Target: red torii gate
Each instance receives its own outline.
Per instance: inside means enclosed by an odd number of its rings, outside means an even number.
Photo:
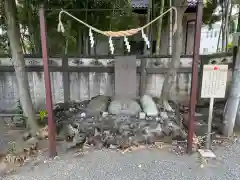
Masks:
[[[41,41],[42,49],[42,53],[44,72],[45,87],[46,97],[46,104],[48,115],[48,127],[49,149],[49,157],[53,157],[57,155],[56,146],[56,128],[53,113],[53,107],[52,98],[51,83],[49,70],[48,63],[48,59],[47,40],[46,31],[45,12],[43,4],[39,10],[40,21]],[[191,96],[189,105],[190,109],[189,115],[188,146],[188,152],[192,152],[192,148],[194,132],[195,126],[194,128],[195,116],[195,111],[197,99],[198,76],[198,70],[199,54],[201,34],[202,21],[203,9],[203,0],[198,0],[197,5],[196,3],[197,9],[196,15],[195,32],[194,45],[193,50],[192,73],[191,92]],[[197,0],[188,0],[188,2],[193,1],[195,2]]]

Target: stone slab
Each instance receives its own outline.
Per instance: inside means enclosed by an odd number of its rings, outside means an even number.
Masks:
[[[116,98],[131,99],[136,98],[137,88],[137,75],[136,71],[137,69],[136,57],[134,56],[117,56],[115,60],[115,96]]]

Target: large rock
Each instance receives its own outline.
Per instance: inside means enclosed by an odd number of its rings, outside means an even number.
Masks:
[[[186,133],[181,127],[176,124],[173,123],[172,126],[172,134],[171,135],[173,140],[180,140],[178,141],[185,140],[187,138],[187,134]]]
[[[208,126],[206,122],[207,121],[205,121],[201,118],[205,118],[203,116],[201,117],[199,116],[198,118],[196,113],[195,112],[195,116],[196,120],[194,122],[195,132],[197,136],[205,136],[208,130]],[[183,125],[188,128],[189,124],[189,115],[190,114],[186,113],[184,114],[183,115]]]
[[[110,104],[108,109],[110,114],[119,115],[119,114],[132,115],[136,115],[141,111],[141,107],[140,106],[136,101],[132,100],[125,100],[121,99],[123,100],[113,100]]]
[[[143,109],[143,110],[147,115],[148,116],[158,116],[159,112],[157,108],[157,106],[152,97],[148,95],[144,95],[141,99],[141,101],[140,99]]]
[[[105,112],[107,109],[108,103],[110,98],[106,96],[101,95],[99,96],[98,96],[92,99],[88,105],[87,106],[87,111],[89,112],[96,113]]]

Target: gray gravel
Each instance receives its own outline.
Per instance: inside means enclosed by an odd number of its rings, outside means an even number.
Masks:
[[[217,160],[212,160],[203,168],[199,167],[200,163],[197,154],[191,156],[187,155],[178,157],[172,153],[168,152],[168,150],[146,149],[128,153],[122,154],[118,152],[114,152],[107,150],[92,152],[81,157],[75,157],[68,155],[61,157],[60,160],[56,160],[43,164],[38,165],[35,169],[30,169],[26,167],[22,169],[18,174],[9,176],[4,178],[6,180],[51,180],[55,179],[60,180],[146,180],[181,180],[179,179],[188,180],[236,180],[240,179],[240,142],[236,142],[235,144],[220,148],[215,152],[217,156]]]

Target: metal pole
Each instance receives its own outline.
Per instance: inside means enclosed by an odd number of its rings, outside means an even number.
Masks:
[[[169,18],[169,25],[170,23],[169,30],[170,30],[169,37],[169,41],[168,54],[171,55],[172,55],[172,42],[173,30],[173,11],[170,11]],[[172,0],[169,0],[169,7],[172,7]],[[177,19],[174,20],[175,22],[176,20]]]
[[[203,11],[203,2],[204,1],[200,0],[199,1],[197,5],[196,23],[195,26],[195,37],[193,51],[192,70],[191,92],[190,103],[189,121],[188,138],[188,152],[192,152],[192,147],[194,131],[195,127],[194,128],[195,116],[195,111],[197,100],[198,72],[199,53],[201,36],[202,19]]]
[[[209,112],[208,121],[208,127],[207,138],[206,145],[206,149],[210,149],[211,147],[211,137],[212,123],[213,108],[214,104],[214,98],[210,98]]]
[[[53,116],[52,94],[51,89],[51,83],[49,70],[48,63],[48,58],[46,34],[46,26],[44,12],[44,6],[42,5],[39,10],[40,22],[41,39],[42,49],[43,64],[44,70],[45,89],[46,95],[46,104],[48,115],[48,128],[49,148],[49,156],[52,157],[56,156],[56,142],[55,138],[56,130],[55,124]]]

